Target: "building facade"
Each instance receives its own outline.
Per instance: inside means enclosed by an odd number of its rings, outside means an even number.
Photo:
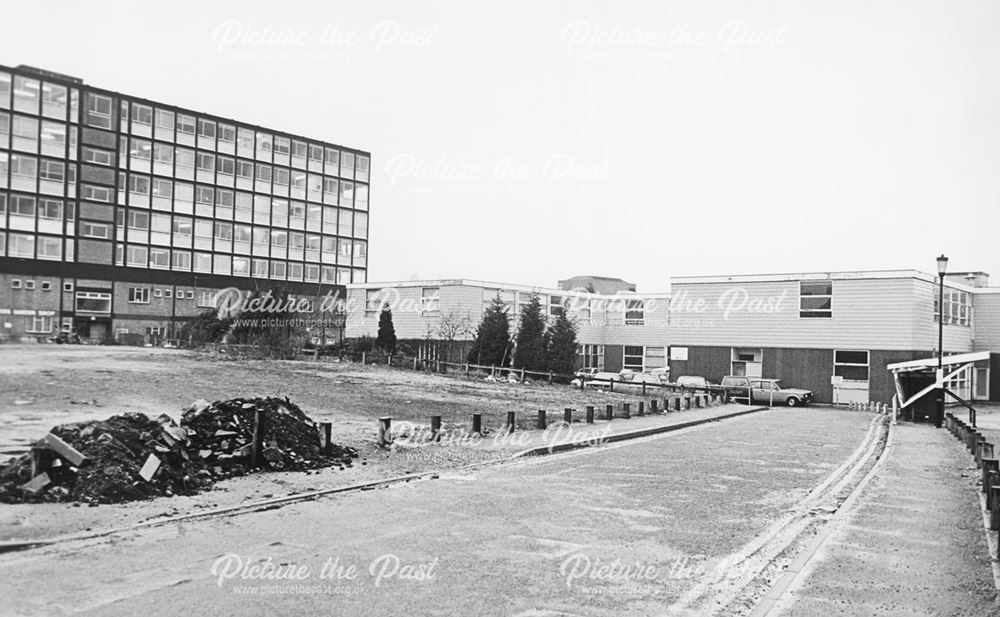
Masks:
[[[349,285],[347,292],[346,337],[377,336],[379,316],[383,306],[391,308],[397,338],[411,346],[418,354],[458,362],[465,362],[465,353],[485,310],[498,295],[508,308],[513,336],[522,307],[536,294],[550,319],[563,312],[576,324],[580,366],[609,371],[629,369],[641,372],[666,366],[668,306],[669,297],[665,294],[616,293],[608,295],[576,290],[552,289],[457,279]]]
[[[79,79],[29,67],[0,67],[0,340],[41,340],[64,328],[74,328],[82,337],[97,340],[140,336],[146,341],[171,336],[180,323],[212,304],[216,291],[232,286],[247,290],[280,289],[299,297],[343,293],[346,285],[367,281],[370,153],[91,86]]]
[[[716,381],[730,374],[781,378],[786,385],[813,389],[817,401],[832,403],[890,401],[896,391],[887,365],[936,356],[938,343],[938,276],[914,271],[887,271],[743,276],[678,277],[671,281],[670,365],[672,375],[697,374]],[[1000,289],[984,287],[989,278],[983,275],[974,279],[950,277],[945,282],[943,345],[945,355],[1000,349]],[[982,362],[952,381],[951,389],[968,398],[996,399],[1000,391],[991,385],[998,372],[991,362]]]

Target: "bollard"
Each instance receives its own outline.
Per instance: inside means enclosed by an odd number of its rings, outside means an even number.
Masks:
[[[995,507],[989,511],[990,513],[990,531],[1000,531],[1000,508]],[[993,487],[994,497],[994,502],[1000,500],[1000,487],[995,486]]]
[[[481,435],[482,431],[482,413],[476,413],[472,415],[472,433],[476,435]]]
[[[325,454],[329,454],[331,446],[332,434],[332,422],[322,422],[319,424],[320,438],[320,443],[321,453]]]
[[[606,420],[611,421],[613,416],[613,405],[609,404],[608,404],[605,411],[606,415]]]
[[[678,396],[673,399],[674,403],[674,410],[677,411],[681,411],[681,398],[682,397]]]
[[[983,466],[981,472],[981,492],[986,493],[988,492],[988,482],[990,473],[1000,473],[1000,459],[990,458],[983,458]]]
[[[572,424],[572,412],[573,412],[572,408],[565,408],[564,411],[564,422],[568,424]]]
[[[991,442],[983,442],[982,449],[981,460],[990,458],[994,458],[994,444]]]
[[[638,404],[637,414],[638,416],[642,416],[644,415],[644,411],[645,403],[641,400]]]
[[[982,464],[982,451],[985,444],[985,440],[980,440],[975,444],[974,461],[977,468],[981,468]]]
[[[514,411],[507,411],[507,420],[506,431],[508,434],[514,432],[515,428],[515,421],[516,417]]]
[[[546,429],[546,414],[545,410],[538,410],[537,415],[537,429]]]
[[[441,422],[442,418],[441,415],[431,415],[431,440],[435,442],[440,440],[441,434]]]
[[[379,417],[378,438],[378,445],[384,447],[390,444],[391,417]]]
[[[658,400],[654,399],[650,401],[650,414],[654,414],[658,413]]]
[[[590,405],[585,407],[586,419],[586,423],[590,424],[594,424],[594,406]]]
[[[981,484],[981,490],[983,493],[987,493],[989,473],[993,472],[1000,473],[1000,459],[990,457],[982,459]]]
[[[622,417],[626,419],[630,419],[630,403],[623,403],[623,410]]]
[[[260,408],[256,408],[254,413],[253,436],[251,455],[251,467],[258,467],[260,464],[260,460],[263,450],[263,438],[265,430],[264,425],[264,412]]]
[[[690,395],[685,394],[684,397],[684,409],[686,410],[690,410],[691,408],[691,403],[692,403]]]
[[[985,488],[987,509],[990,510],[998,509],[998,505],[994,491],[996,488],[1000,487],[1000,472],[992,470],[987,473]]]

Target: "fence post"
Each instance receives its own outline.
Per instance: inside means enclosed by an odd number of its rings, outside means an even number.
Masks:
[[[549,371],[548,378],[548,383],[551,385],[553,382],[553,372],[551,371]]]
[[[537,413],[537,429],[546,429],[546,413],[544,409],[540,409]]]
[[[506,430],[508,434],[514,432],[515,428],[515,419],[516,419],[514,411],[507,411],[507,426]]]
[[[263,443],[264,427],[262,426],[264,421],[264,411],[257,407],[254,414],[253,439],[251,453],[251,467],[258,467],[260,464],[260,459],[263,449]]]
[[[606,420],[611,421],[613,416],[613,405],[609,404],[606,407],[605,412],[606,416]]]
[[[324,454],[329,454],[331,446],[332,434],[332,422],[320,422],[321,440],[321,452]]]
[[[520,380],[519,378],[520,383],[524,383],[525,379],[525,369],[523,366],[520,372]]]
[[[623,418],[629,419],[631,417],[630,414],[630,403],[623,403]]]
[[[677,411],[681,411],[681,395],[677,395],[673,400],[674,400],[674,410]]]
[[[482,413],[474,413],[472,416],[472,433],[474,434],[481,435],[482,431]]]
[[[379,417],[378,440],[378,445],[383,447],[387,446],[390,442],[389,440],[391,424],[391,417]]]
[[[586,417],[586,423],[590,424],[594,424],[594,406],[590,405],[585,407]]]
[[[440,440],[441,426],[441,415],[431,415],[431,440],[435,442]]]
[[[647,396],[646,395],[646,383],[644,380],[641,385],[641,392],[643,397]]]
[[[654,414],[658,413],[658,403],[656,399],[654,399],[650,401],[650,414]]]
[[[639,401],[638,404],[637,415],[639,416],[643,416],[644,414],[644,409],[645,405],[644,401]]]
[[[573,412],[572,408],[565,408],[564,411],[564,420],[567,424],[571,424],[572,422],[572,412]]]
[[[366,364],[366,352],[362,351],[361,356],[363,366],[364,365]]]

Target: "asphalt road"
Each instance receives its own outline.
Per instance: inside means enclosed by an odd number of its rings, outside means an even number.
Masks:
[[[333,497],[250,515],[159,527],[99,540],[0,556],[0,615],[37,615],[255,615],[660,615],[726,558],[744,547],[802,499],[859,447],[873,417],[868,413],[808,408],[770,411],[653,438],[470,472],[444,474],[440,479]]]

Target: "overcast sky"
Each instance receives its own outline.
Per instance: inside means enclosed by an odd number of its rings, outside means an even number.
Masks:
[[[953,270],[987,270],[1000,279],[1000,120],[1000,2],[972,1],[603,2],[420,2],[28,2],[1,1],[0,64],[28,64],[80,77],[89,84],[370,151],[372,164],[369,281],[453,277],[549,286],[574,274],[626,277],[644,291],[666,291],[670,276],[691,275],[911,268],[934,272],[936,255],[947,253]]]

